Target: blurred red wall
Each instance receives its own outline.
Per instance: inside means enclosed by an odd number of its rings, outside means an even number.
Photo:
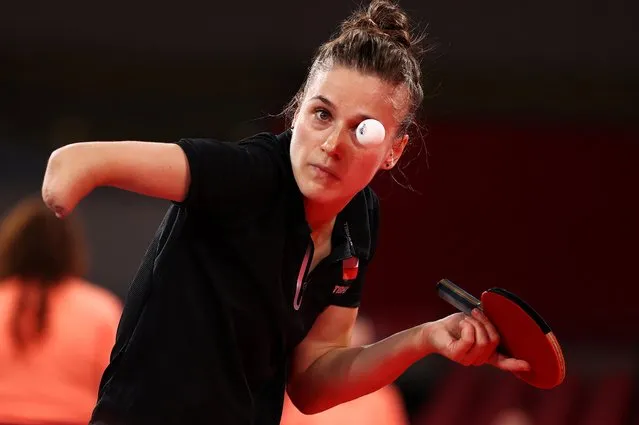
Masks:
[[[544,317],[562,340],[625,343],[637,340],[639,284],[636,273],[639,238],[637,188],[639,184],[639,132],[584,123],[554,125],[533,123],[489,124],[467,122],[463,124],[439,123],[431,125],[426,142],[429,155],[418,157],[408,171],[409,179],[419,193],[412,193],[400,187],[387,176],[378,178],[374,185],[383,205],[380,244],[367,281],[361,310],[374,316],[384,334],[453,312],[452,308],[437,297],[433,285],[445,276],[477,296],[482,290],[495,286],[503,287],[523,297]]]

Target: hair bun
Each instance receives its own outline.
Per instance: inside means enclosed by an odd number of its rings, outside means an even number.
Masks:
[[[389,0],[372,0],[367,9],[358,13],[350,20],[344,23],[341,30],[352,29],[363,29],[377,31],[385,34],[389,37],[396,43],[408,49],[412,49],[413,40],[409,30],[409,20],[406,14],[396,4]]]

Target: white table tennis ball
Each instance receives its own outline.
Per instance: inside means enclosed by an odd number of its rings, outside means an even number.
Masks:
[[[357,139],[362,145],[367,146],[374,146],[382,144],[385,138],[385,129],[382,123],[374,119],[366,119],[359,124],[356,130],[356,135]]]

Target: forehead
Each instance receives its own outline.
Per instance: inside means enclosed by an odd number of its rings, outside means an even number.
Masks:
[[[319,69],[314,73],[305,91],[305,101],[320,96],[324,97],[334,104],[340,114],[349,115],[363,115],[385,121],[389,125],[391,120],[396,123],[400,121],[406,109],[407,91],[403,85],[396,86],[386,82],[376,76],[362,73],[356,70],[344,67],[333,67],[327,70]]]

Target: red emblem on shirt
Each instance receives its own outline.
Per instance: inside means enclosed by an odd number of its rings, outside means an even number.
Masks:
[[[346,281],[355,280],[357,276],[358,272],[359,259],[356,257],[350,257],[342,261],[343,267],[343,280]]]

